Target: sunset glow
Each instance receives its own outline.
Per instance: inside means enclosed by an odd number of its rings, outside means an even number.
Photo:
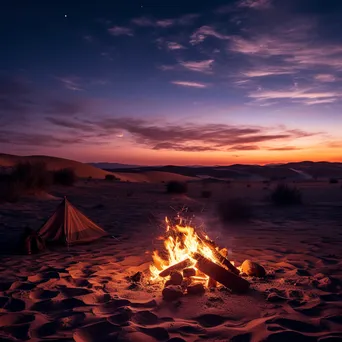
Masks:
[[[320,5],[318,1],[309,2],[265,0],[226,1],[199,3],[182,6],[143,5],[139,3],[121,4],[115,2],[77,7],[66,2],[55,8],[49,4],[34,3],[19,10],[13,5],[7,4],[1,16],[2,35],[6,36],[8,54],[0,55],[0,134],[1,152],[22,155],[50,155],[88,162],[113,162],[146,165],[176,164],[219,165],[241,163],[263,164],[307,160],[341,161],[342,135],[341,97],[342,91],[342,39],[339,34],[341,27],[338,12],[342,7],[340,3]]]

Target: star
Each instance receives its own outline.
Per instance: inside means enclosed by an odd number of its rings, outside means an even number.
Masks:
[[[64,16],[66,19],[68,17],[66,13]]]

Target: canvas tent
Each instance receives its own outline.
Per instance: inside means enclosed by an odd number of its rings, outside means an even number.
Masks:
[[[72,205],[65,197],[64,199],[55,212],[37,232],[37,233],[47,244],[52,243],[71,245],[75,244],[91,242],[100,238],[108,235],[105,231],[89,219]]]

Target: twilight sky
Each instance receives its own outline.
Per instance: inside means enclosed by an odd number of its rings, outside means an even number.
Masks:
[[[342,139],[342,0],[261,0],[191,1],[187,0],[139,1],[23,1],[12,0],[1,3],[0,20],[0,152],[26,155],[45,154],[85,161],[103,161],[142,164],[199,164],[266,163],[302,160],[320,160],[341,161]]]

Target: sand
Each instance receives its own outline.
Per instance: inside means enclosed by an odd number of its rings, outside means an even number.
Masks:
[[[122,181],[129,182],[135,182],[158,183],[167,182],[172,180],[181,181],[186,181],[193,180],[194,178],[167,172],[152,171],[137,173],[109,172],[95,167],[91,165],[72,160],[61,158],[46,156],[20,156],[4,154],[0,154],[0,167],[11,167],[20,162],[43,163],[45,164],[47,169],[52,171],[67,168],[71,168],[76,172],[77,177],[86,179],[90,177],[93,179],[104,179],[106,175],[110,174],[115,176]]]
[[[264,197],[270,192],[263,184],[253,183],[249,189],[242,183],[228,186],[219,184],[207,186],[214,192],[212,198],[204,199],[200,197],[201,188],[200,184],[190,184],[189,195],[177,196],[166,195],[163,184],[111,183],[100,181],[86,184],[82,182],[70,189],[56,188],[52,189],[50,198],[26,198],[16,204],[0,204],[0,237],[2,244],[18,237],[26,224],[37,229],[51,213],[64,195],[76,206],[115,237],[103,239],[89,245],[55,248],[35,256],[10,255],[3,252],[0,258],[0,341],[239,341],[337,341],[342,339],[342,248],[342,191],[339,186],[316,183],[301,185],[305,202],[303,206],[284,209],[274,208],[265,202]],[[240,265],[246,258],[258,262],[266,268],[268,275],[266,279],[249,278],[251,289],[246,295],[235,295],[226,290],[207,291],[203,296],[185,296],[178,301],[169,303],[162,300],[160,286],[135,286],[126,278],[137,272],[146,270],[151,262],[151,251],[161,245],[157,238],[164,233],[163,217],[170,214],[186,205],[189,213],[206,226],[210,236],[217,240],[221,246],[230,248],[230,258]],[[238,225],[220,223],[214,211],[216,202],[223,196],[244,196],[253,203],[254,212],[252,221]]]

